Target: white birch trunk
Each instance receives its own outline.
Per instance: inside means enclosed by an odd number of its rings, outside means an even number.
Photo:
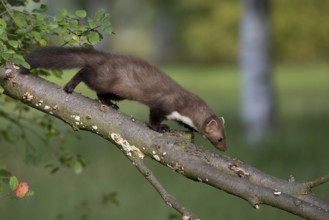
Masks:
[[[242,19],[241,36],[241,41],[242,45],[241,52],[242,89],[242,116],[248,138],[253,141],[257,141],[261,139],[270,131],[273,126],[274,120],[273,121],[274,116],[273,91],[270,74],[271,76],[270,35],[270,21],[269,16],[270,0],[243,0],[245,11]]]

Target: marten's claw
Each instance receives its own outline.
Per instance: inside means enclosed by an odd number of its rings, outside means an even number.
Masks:
[[[63,90],[67,93],[70,94],[72,94],[74,90],[74,88],[69,87],[71,86],[66,85]]]
[[[156,125],[152,125],[148,123],[147,122],[147,126],[153,130],[158,132],[161,133],[170,132],[171,130],[169,126],[164,124],[160,124],[155,126]]]
[[[116,110],[119,110],[119,106],[117,104],[113,103],[109,106]]]

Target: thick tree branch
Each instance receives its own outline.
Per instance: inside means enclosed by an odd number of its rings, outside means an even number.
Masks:
[[[0,85],[4,88],[5,94],[19,100],[30,106],[60,119],[69,124],[74,128],[93,132],[114,143],[123,150],[129,159],[131,159],[138,168],[161,194],[167,202],[173,205],[177,203],[176,209],[184,215],[196,217],[176,202],[174,198],[165,192],[162,187],[143,163],[142,156],[146,155],[192,180],[199,181],[245,199],[254,207],[259,209],[261,204],[266,204],[308,219],[329,219],[329,203],[311,194],[311,188],[328,181],[328,177],[323,177],[318,180],[306,182],[286,181],[266,174],[240,161],[236,160],[210,152],[183,139],[165,134],[161,134],[153,131],[143,124],[120,112],[104,106],[97,102],[78,94],[66,94],[61,87],[33,75],[18,74],[14,67],[10,66],[0,70]],[[138,156],[137,162],[130,158]]]

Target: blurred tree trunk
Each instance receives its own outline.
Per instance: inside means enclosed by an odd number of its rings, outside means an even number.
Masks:
[[[174,54],[173,41],[176,29],[176,22],[177,22],[174,11],[173,9],[176,3],[174,0],[170,0],[164,1],[159,0],[155,1],[153,0],[148,3],[152,3],[156,12],[154,20],[154,28],[153,30],[156,50],[154,52],[154,61],[157,63],[164,63],[172,61],[176,58],[172,54]]]
[[[270,0],[243,0],[244,8],[245,10],[242,18],[241,37],[241,42],[242,46],[241,50],[242,84],[242,116],[246,131],[247,138],[252,141],[257,141],[263,138],[274,126],[274,105],[273,88],[271,82],[271,64],[270,47],[271,43],[270,12]]]
[[[155,56],[155,62],[160,63],[167,62],[169,61],[172,54],[172,42],[174,27],[174,23],[172,17],[169,13],[168,15],[168,10],[164,10],[164,8],[160,8],[159,10],[158,8],[158,13],[155,19],[155,27],[154,32],[156,44]]]

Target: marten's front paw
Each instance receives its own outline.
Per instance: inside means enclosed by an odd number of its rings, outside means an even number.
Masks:
[[[150,129],[151,127],[151,129],[156,131],[160,133],[170,132],[171,130],[169,126],[164,124],[155,125],[147,124]]]
[[[111,107],[116,110],[119,110],[119,106],[117,104],[113,103],[109,105],[111,106],[109,107]]]
[[[100,100],[102,104],[106,105],[116,110],[119,110],[119,106],[116,104],[110,101],[106,101],[106,103],[104,100]]]
[[[171,130],[171,129],[168,125],[162,124],[161,124],[159,128],[158,132],[164,133],[165,132],[170,132]]]
[[[74,90],[75,89],[69,86],[70,85],[66,85],[63,90],[67,93],[72,94]]]

